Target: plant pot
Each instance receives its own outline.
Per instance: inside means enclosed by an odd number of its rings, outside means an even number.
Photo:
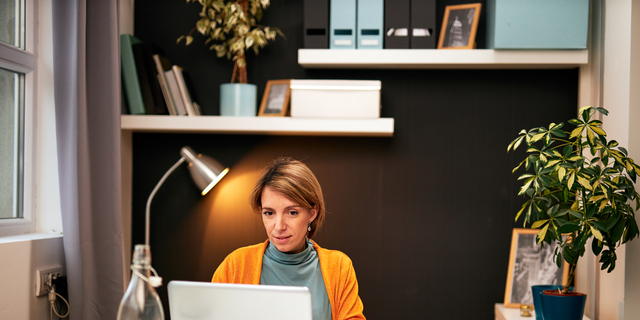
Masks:
[[[540,297],[543,319],[546,320],[582,320],[586,303],[586,294],[575,292],[569,292],[565,294],[558,293],[557,290],[544,290]]]
[[[256,116],[257,112],[257,87],[253,84],[231,83],[220,84],[220,116]]]
[[[540,300],[540,296],[544,290],[552,290],[556,291],[562,289],[563,285],[535,285],[531,286],[534,309],[536,313],[536,320],[543,320],[542,309]],[[570,291],[574,290],[574,288],[570,286]]]

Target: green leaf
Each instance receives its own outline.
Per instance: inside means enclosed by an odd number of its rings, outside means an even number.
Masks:
[[[592,242],[592,250],[595,256],[599,255],[603,248],[602,242],[596,239],[595,238]]]
[[[570,221],[566,223],[559,227],[557,232],[561,234],[570,233],[571,233],[580,229],[579,222],[575,221]]]
[[[570,135],[570,139],[572,139],[581,136],[583,128],[584,128],[583,126],[579,126],[572,130],[572,131]]]
[[[592,226],[588,226],[591,228],[591,233],[593,233],[593,236],[600,241],[602,241],[602,233]]]
[[[533,223],[531,227],[533,229],[537,229],[541,227],[543,225],[549,221],[549,219],[544,219],[546,220],[540,220]]]
[[[594,126],[589,126],[589,128],[599,135],[602,136],[606,136],[606,132],[602,129],[600,127]]]
[[[507,152],[509,152],[513,147],[513,150],[517,149],[518,147],[524,139],[524,136],[520,136],[514,140],[509,144],[507,148]]]
[[[624,219],[620,219],[616,224],[611,235],[611,239],[614,244],[618,242],[621,238],[625,228],[625,223]]]
[[[542,139],[546,134],[545,132],[541,132],[543,133],[539,133],[535,135],[531,138],[531,142],[536,142]]]
[[[537,243],[540,244],[544,239],[546,235],[548,228],[550,224],[548,224],[537,234],[538,239]]]
[[[567,186],[568,186],[569,189],[571,189],[575,181],[575,173],[572,172],[569,177]]]
[[[559,181],[563,181],[566,174],[566,169],[562,167],[559,167],[558,170],[558,177]]]
[[[580,176],[577,176],[579,184],[586,188],[586,189],[591,190],[592,190],[592,187],[588,180]]]
[[[523,204],[523,205],[516,215],[515,220],[516,222],[524,210],[527,206],[528,201],[527,203]]]

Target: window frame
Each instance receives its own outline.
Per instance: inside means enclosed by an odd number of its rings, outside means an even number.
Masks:
[[[36,44],[37,38],[37,0],[24,0],[23,4],[25,12],[23,32],[25,37],[24,42],[24,50],[5,43],[0,42],[0,68],[24,74],[24,83],[23,137],[23,165],[22,200],[22,218],[0,219],[0,237],[35,232],[36,226],[36,215],[35,211],[36,203],[36,168],[35,163],[36,159],[37,133],[36,115],[37,111],[37,48]]]

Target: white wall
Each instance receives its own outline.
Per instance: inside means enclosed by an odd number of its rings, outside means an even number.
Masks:
[[[631,107],[629,111],[629,135],[630,153],[633,159],[640,163],[640,3],[636,1],[632,4],[631,13],[630,58],[630,93],[629,102]],[[628,320],[637,319],[640,314],[640,239],[636,238],[635,240],[626,245],[626,258],[624,314],[624,319]],[[636,183],[636,188],[640,187],[640,183]],[[635,221],[639,221],[637,217]]]
[[[0,290],[0,319],[42,320],[50,318],[49,303],[47,296],[35,297],[35,278],[36,270],[54,267],[65,267],[62,240],[62,236],[42,235],[38,236],[30,235],[28,236],[16,236],[2,239],[0,246]],[[43,238],[38,240],[32,238]]]
[[[640,110],[639,97],[640,85],[638,78],[640,56],[638,52],[638,35],[632,36],[632,17],[635,17],[636,34],[638,30],[638,6],[640,2],[631,0],[606,1],[606,11],[604,44],[605,48],[604,59],[604,67],[603,106],[610,111],[609,116],[605,117],[603,128],[608,134],[608,138],[616,140],[628,149],[631,157],[640,161],[640,147],[638,121],[638,114]],[[616,268],[612,273],[600,272],[598,276],[599,293],[598,294],[597,319],[637,319],[638,313],[630,312],[640,304],[638,297],[638,271],[634,270],[639,265],[632,262],[638,261],[640,239],[617,249],[618,258]],[[628,311],[625,317],[625,307]],[[636,8],[632,8],[635,2]]]

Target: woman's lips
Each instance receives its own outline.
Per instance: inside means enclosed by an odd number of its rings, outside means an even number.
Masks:
[[[274,236],[275,240],[278,242],[285,242],[290,238],[292,237],[290,236],[281,236],[283,237]]]

